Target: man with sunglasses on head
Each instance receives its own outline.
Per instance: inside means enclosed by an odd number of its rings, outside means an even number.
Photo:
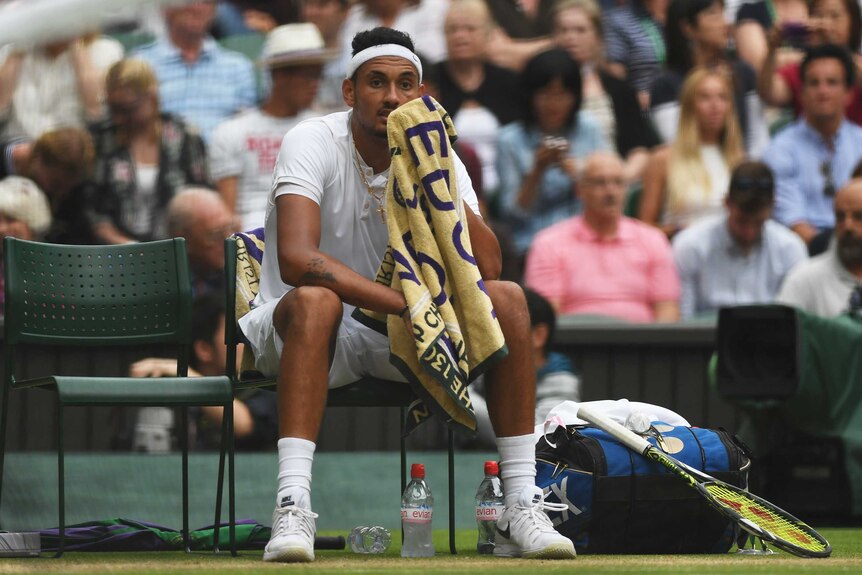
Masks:
[[[775,219],[789,227],[803,239],[812,255],[823,249],[834,225],[833,201],[836,191],[848,181],[854,168],[862,156],[862,128],[848,121],[845,116],[845,110],[855,79],[856,71],[851,55],[842,46],[822,45],[808,49],[800,67],[802,115],[798,120],[779,133],[772,141],[763,158],[775,174],[776,184]]]
[[[680,306],[681,317],[685,319],[716,312],[720,307],[771,302],[789,271],[798,263],[807,258],[806,248],[802,240],[789,229],[770,219],[774,203],[774,180],[770,168],[761,162],[744,162],[734,169],[725,202],[725,213],[696,223],[676,235],[673,240],[673,251],[682,287]]]

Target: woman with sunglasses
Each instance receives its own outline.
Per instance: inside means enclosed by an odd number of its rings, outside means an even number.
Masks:
[[[93,234],[99,243],[114,244],[153,240],[167,237],[165,213],[168,202],[180,188],[189,184],[208,185],[208,174],[204,144],[197,132],[177,117],[159,111],[158,84],[152,68],[144,61],[124,58],[109,70],[106,82],[106,91],[110,120],[95,127],[93,132],[96,155],[96,166],[93,178],[87,185],[86,196],[87,212]]]

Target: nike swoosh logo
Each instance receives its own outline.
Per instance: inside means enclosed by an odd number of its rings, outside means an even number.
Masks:
[[[500,529],[497,525],[496,530],[499,534],[507,539],[511,539],[511,535],[510,524],[506,527],[505,531]]]

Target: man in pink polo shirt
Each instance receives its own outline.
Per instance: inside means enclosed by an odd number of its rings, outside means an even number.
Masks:
[[[622,161],[614,153],[601,152],[590,155],[585,161],[582,178],[578,181],[578,190],[583,208],[583,213],[546,229],[536,236],[527,256],[525,279],[526,285],[545,296],[561,314],[585,314],[609,316],[635,322],[668,322],[679,320],[680,284],[669,243],[658,229],[622,215],[625,186]]]

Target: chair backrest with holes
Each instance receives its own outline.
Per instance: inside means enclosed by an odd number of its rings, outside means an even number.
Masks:
[[[5,287],[5,341],[7,346],[22,343],[73,346],[114,345],[133,345],[147,343],[164,343],[186,345],[190,343],[191,286],[184,239],[180,238],[143,243],[112,246],[72,246],[25,241],[7,237],[4,241]]]

